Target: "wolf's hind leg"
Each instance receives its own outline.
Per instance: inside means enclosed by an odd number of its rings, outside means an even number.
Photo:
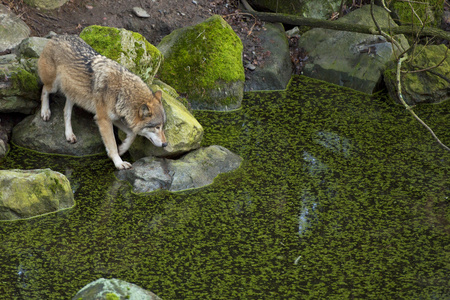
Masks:
[[[49,103],[49,94],[51,93],[51,89],[48,85],[44,85],[42,90],[41,97],[41,117],[44,121],[48,121],[50,119],[51,113]]]
[[[77,141],[76,136],[74,135],[71,123],[71,119],[72,111],[74,103],[69,99],[67,97],[64,109],[64,114],[65,130],[65,134],[66,140],[70,143],[76,143]]]

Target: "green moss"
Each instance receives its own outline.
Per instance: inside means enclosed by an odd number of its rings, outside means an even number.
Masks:
[[[15,73],[11,74],[11,78],[12,86],[14,89],[18,89],[27,92],[35,92],[39,90],[38,81],[37,75],[34,74],[23,69],[18,69]]]
[[[159,73],[161,80],[165,81],[176,89],[178,92],[188,94],[188,98],[201,98],[207,100],[211,96],[209,90],[215,89],[220,90],[222,86],[239,81],[244,83],[245,77],[241,59],[243,47],[239,38],[225,21],[219,16],[214,16],[205,21],[192,27],[180,29],[175,31],[170,35],[165,37],[157,47],[164,53],[165,61]],[[177,40],[176,44],[173,40]],[[232,98],[237,97],[233,95]]]
[[[449,201],[448,176],[450,172],[450,153],[440,148],[434,140],[401,106],[393,105],[384,94],[372,96],[301,76],[294,78],[286,91],[246,93],[241,110],[223,113],[196,110],[195,116],[205,129],[203,146],[220,144],[245,158],[241,168],[232,173],[217,177],[214,184],[199,190],[179,193],[158,192],[147,195],[133,195],[129,187],[114,180],[114,166],[106,155],[79,158],[40,154],[13,146],[0,168],[5,169],[18,168],[27,169],[47,167],[65,174],[80,187],[75,191],[76,209],[31,220],[2,223],[0,233],[3,248],[0,254],[2,297],[11,299],[20,294],[23,299],[70,299],[86,284],[102,277],[119,278],[149,289],[164,299],[206,299],[215,294],[225,299],[446,299],[450,294],[448,286],[449,246]],[[448,113],[450,101],[437,105],[425,105],[414,108],[443,141],[450,141]]]
[[[403,25],[409,25],[413,24],[418,27],[421,27],[422,22],[427,26],[439,27],[441,23],[441,19],[443,11],[444,4],[445,0],[429,0],[431,1],[416,2],[394,1],[392,4],[393,10],[398,14],[399,18],[399,22]],[[415,14],[413,12],[410,5],[414,8]],[[418,16],[420,19],[419,21]]]
[[[105,297],[106,299],[107,300],[120,300],[120,296],[119,298],[116,294],[112,293],[107,293]]]
[[[141,34],[123,29],[94,25],[85,28],[79,35],[84,40],[100,54],[118,62],[123,65],[131,71],[139,76],[146,82],[151,83],[160,65],[163,58],[161,54],[157,48],[149,43]]]

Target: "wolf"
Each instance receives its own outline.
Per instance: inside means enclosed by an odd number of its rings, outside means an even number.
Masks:
[[[118,63],[101,55],[77,36],[65,35],[53,36],[47,43],[43,50],[38,61],[38,74],[43,85],[41,97],[41,116],[44,121],[49,121],[51,114],[49,103],[49,95],[58,91],[62,92],[66,98],[64,110],[65,136],[68,143],[74,143],[78,140],[72,130],[71,119],[73,105],[76,104],[89,112],[93,113],[108,155],[114,163],[117,169],[131,169],[131,164],[122,160],[120,156],[128,150],[137,135],[146,136],[156,147],[166,147],[168,143],[165,136],[164,127],[166,116],[162,101],[162,91],[157,91],[153,93],[147,85],[137,76]],[[113,124],[126,133],[126,137],[118,148],[113,131]]]

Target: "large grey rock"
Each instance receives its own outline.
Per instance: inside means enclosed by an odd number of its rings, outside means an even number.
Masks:
[[[303,1],[281,0],[273,1],[275,0],[248,0],[249,4],[253,6],[256,10],[298,15],[305,17],[320,19],[329,19],[332,13],[338,11],[342,0],[332,0],[310,1]]]
[[[14,14],[5,6],[0,4],[0,53],[8,49],[12,49],[16,47],[23,39],[28,37],[30,33],[30,29],[19,17]]]
[[[65,138],[64,129],[64,121],[63,110],[65,99],[61,97],[53,97],[56,98],[50,105],[52,113],[50,120],[46,122],[42,120],[39,108],[35,114],[27,117],[24,120],[14,127],[12,134],[12,141],[16,144],[23,147],[46,153],[54,153],[80,156],[101,153],[105,151],[98,128],[93,118],[93,115],[77,107],[73,110],[72,121],[73,130],[77,138],[77,142],[73,144],[68,143]]]
[[[175,191],[198,188],[212,183],[215,177],[221,173],[229,172],[239,167],[243,158],[220,146],[211,146],[206,148],[202,148],[192,151],[181,158],[176,160],[151,157],[145,157],[135,162],[132,169],[116,171],[116,175],[118,179],[128,181],[133,187],[133,191],[137,193],[149,192],[160,189]]]
[[[394,52],[399,53],[401,50],[393,48],[390,42],[386,41],[382,36],[315,28],[305,33],[299,40],[299,46],[305,49],[308,54],[309,58],[303,70],[304,75],[351,88],[367,93],[373,93],[381,81],[382,74],[388,62],[393,60],[395,56]],[[370,6],[367,5],[341,18],[337,22],[344,22],[354,24],[360,24],[369,25],[374,24],[370,12]],[[374,6],[374,12],[375,18],[381,26],[389,26],[394,27],[398,26],[392,20],[389,15],[382,7]],[[405,38],[401,35],[396,37],[403,46],[404,49],[408,48],[408,44]]]
[[[410,71],[419,69],[425,69],[436,66],[428,71],[402,74],[401,78],[402,88],[402,94],[404,99],[407,104],[412,105],[423,103],[438,103],[450,99],[450,84],[447,79],[450,78],[450,58],[448,55],[442,63],[443,58],[447,55],[447,49],[445,45],[431,45],[427,46],[417,45],[414,54],[413,59],[404,61],[402,65],[402,70],[406,70]],[[384,74],[384,78],[390,97],[400,103],[397,94],[397,89],[396,72],[397,64],[391,63]]]
[[[117,299],[140,300],[162,300],[157,295],[138,286],[134,284],[118,279],[109,279],[101,278],[97,280],[88,284],[81,289],[71,300],[113,300]]]
[[[259,51],[267,54],[262,64],[255,67],[254,71],[247,73],[244,89],[245,91],[260,90],[280,90],[285,89],[292,75],[292,67],[289,48],[289,43],[283,27],[281,24],[275,24],[265,23],[262,30],[254,33],[257,38],[259,38],[261,44],[261,48]]]
[[[25,3],[31,6],[48,10],[50,10],[58,8],[65,4],[69,0],[24,0]]]
[[[240,107],[243,95],[245,77],[242,61],[242,42],[229,25],[222,17],[216,15],[203,22],[194,26],[177,29],[163,39],[157,47],[164,56],[164,62],[159,71],[160,78],[175,89],[181,94],[185,94],[192,107],[196,109],[229,110]]]
[[[0,170],[0,220],[12,220],[28,218],[56,211],[73,207],[74,203],[73,193],[68,180],[65,176],[60,173],[47,169],[41,170]]]

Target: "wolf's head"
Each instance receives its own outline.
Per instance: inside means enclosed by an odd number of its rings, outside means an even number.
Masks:
[[[169,143],[167,143],[164,131],[164,125],[166,121],[166,116],[164,108],[162,104],[162,91],[156,91],[148,101],[139,108],[139,117],[140,121],[139,124],[137,134],[145,137],[151,141],[155,146],[160,147],[165,147]]]

